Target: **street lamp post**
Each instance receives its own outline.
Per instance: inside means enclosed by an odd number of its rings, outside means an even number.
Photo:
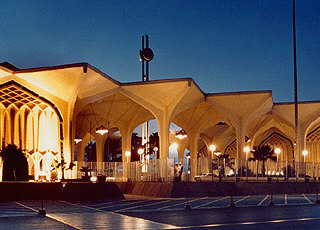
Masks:
[[[215,149],[216,151],[216,146],[213,144],[209,146],[209,150],[211,151],[211,166],[212,178],[212,182],[213,180],[213,156]]]
[[[128,179],[131,174],[132,173],[128,173],[131,172],[131,169],[129,169],[129,159],[131,155],[131,152],[130,151],[126,151],[125,154],[125,155],[127,159],[126,169],[127,173],[127,181]]]
[[[155,153],[155,158],[157,161],[158,157],[158,147],[154,147],[153,150]]]
[[[189,179],[190,171],[189,172],[190,159],[191,157],[189,152],[186,156],[187,156],[187,180],[189,183]]]
[[[219,182],[221,182],[221,174],[220,170],[221,172],[220,167],[220,158],[221,152],[215,152],[214,154],[217,156],[218,160],[218,168]]]
[[[244,151],[246,154],[246,181],[248,181],[248,154],[250,151],[250,147],[246,146],[245,148],[244,146]]]
[[[279,155],[281,152],[280,148],[276,148],[274,152],[275,152],[277,156],[276,166],[276,170],[277,182],[279,177],[280,173],[281,172],[278,172],[278,161]],[[277,174],[278,173],[278,176]]]
[[[144,153],[144,149],[143,148],[139,148],[138,151],[139,156],[140,154],[140,163],[142,160],[142,154]]]
[[[308,155],[308,151],[307,150],[303,150],[302,153],[304,157],[304,169],[305,179],[306,177],[306,156]]]
[[[157,168],[158,164],[158,150],[159,150],[157,146],[156,145],[153,149],[153,150],[155,154],[155,179],[158,178],[158,166]]]
[[[304,157],[304,163],[306,163],[305,159],[308,154],[308,151],[307,150],[303,150],[302,153]]]
[[[131,156],[131,152],[130,151],[126,151],[125,154],[127,158],[127,163],[129,163],[129,157]]]

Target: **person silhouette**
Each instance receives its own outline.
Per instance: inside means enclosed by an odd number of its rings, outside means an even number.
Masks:
[[[178,167],[178,181],[181,182],[181,178],[183,170],[183,166],[181,162],[179,162]]]

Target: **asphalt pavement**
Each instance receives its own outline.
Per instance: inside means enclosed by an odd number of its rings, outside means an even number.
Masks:
[[[0,203],[0,229],[303,229],[319,229],[320,223],[320,205],[314,203],[317,195],[313,194],[285,195],[272,195],[275,206],[268,206],[271,199],[271,195],[260,196],[212,197],[204,197],[187,199],[185,198],[156,198],[136,196],[126,196],[126,200],[73,201],[44,201],[44,207],[47,213],[46,217],[37,216],[38,211],[41,207],[41,201],[24,201]],[[192,210],[185,210],[184,207],[187,202],[192,206]],[[230,201],[234,201],[236,208],[229,207]]]

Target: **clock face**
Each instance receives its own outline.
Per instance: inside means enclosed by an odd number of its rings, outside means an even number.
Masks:
[[[142,50],[140,56],[141,54],[141,58],[146,61],[149,62],[153,59],[154,55],[152,50],[150,48],[146,48]]]

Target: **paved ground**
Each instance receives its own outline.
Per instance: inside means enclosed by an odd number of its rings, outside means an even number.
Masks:
[[[25,201],[0,203],[0,229],[196,229],[200,228],[219,229],[298,229],[302,228],[309,229],[319,229],[320,219],[320,205],[314,205],[313,203],[316,198],[315,194],[302,194],[300,195],[276,195],[272,197],[276,204],[274,207],[269,207],[270,196],[250,196],[234,197],[233,200],[237,207],[235,208],[228,208],[231,198],[229,197],[213,197],[193,198],[188,201],[192,206],[193,210],[184,210],[183,208],[186,203],[186,198],[170,199],[153,199],[144,197],[128,196],[126,200],[114,201],[73,201],[69,202],[61,201],[45,201],[44,205],[47,212],[47,217],[41,217],[36,214],[41,207],[40,201]]]

